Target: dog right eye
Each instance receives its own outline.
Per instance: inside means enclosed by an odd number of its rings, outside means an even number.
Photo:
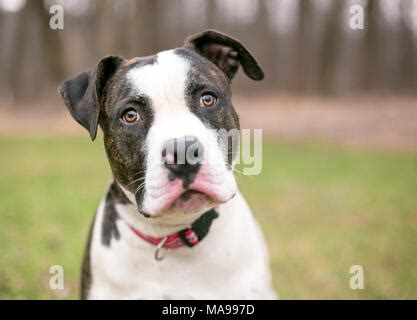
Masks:
[[[140,117],[137,111],[133,109],[129,109],[125,111],[124,111],[121,117],[122,120],[126,123],[132,123],[136,122],[140,120]]]
[[[210,107],[216,104],[217,100],[217,97],[213,94],[209,93],[205,93],[201,96],[200,101],[200,107],[204,108],[205,107]]]

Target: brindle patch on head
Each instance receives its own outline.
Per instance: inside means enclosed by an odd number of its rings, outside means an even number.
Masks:
[[[151,56],[147,57],[131,59],[126,62],[114,75],[106,87],[105,96],[103,100],[103,109],[100,115],[99,122],[104,134],[104,142],[105,148],[114,177],[120,184],[133,193],[136,193],[138,188],[143,181],[146,168],[145,149],[144,143],[146,139],[147,133],[153,122],[154,116],[150,99],[146,96],[138,95],[136,91],[131,86],[126,74],[134,68],[139,68],[146,65],[150,65],[156,63],[156,56]],[[134,109],[140,114],[141,121],[133,124],[127,124],[122,122],[121,118],[122,112],[130,108]]]
[[[230,81],[222,71],[212,62],[193,51],[186,48],[178,48],[175,53],[186,58],[189,62],[191,66],[188,73],[188,78],[185,95],[188,106],[191,111],[205,123],[207,127],[214,129],[224,129],[227,131],[234,129],[240,130],[240,125],[238,116],[231,102],[231,94]],[[216,107],[204,108],[199,108],[199,99],[204,92],[214,92],[218,99]],[[227,147],[227,161],[230,166],[237,151],[237,144],[232,144],[228,137],[223,142]],[[219,136],[223,139],[226,136]],[[233,138],[238,139],[238,137]]]

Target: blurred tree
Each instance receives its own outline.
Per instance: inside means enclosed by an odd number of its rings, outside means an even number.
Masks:
[[[378,38],[379,30],[378,32],[379,22],[379,4],[378,0],[369,0],[366,7],[365,14],[365,35],[363,38],[363,43],[361,67],[362,73],[360,77],[361,86],[365,92],[366,91],[374,89],[377,85],[374,81],[376,77],[376,72],[380,58],[380,53],[383,53],[378,51]]]
[[[401,14],[400,26],[401,34],[401,48],[402,48],[399,67],[400,74],[399,75],[399,89],[403,88],[411,93],[415,93],[417,86],[417,63],[416,36],[413,32],[410,25],[412,22],[409,17],[413,5],[413,1],[409,0],[405,0],[401,2],[400,10]],[[417,17],[414,17],[415,21],[417,20]],[[416,5],[416,10],[417,12],[417,2]]]
[[[54,85],[63,78],[64,74],[62,54],[62,49],[58,33],[60,31],[52,30],[49,26],[49,13],[44,6],[42,1],[28,1],[22,10],[16,14],[15,21],[17,26],[10,43],[12,50],[8,71],[6,77],[13,92],[14,99],[23,99],[28,97]]]
[[[328,14],[324,17],[326,25],[324,32],[323,40],[321,44],[320,57],[320,64],[318,77],[319,91],[326,94],[333,93],[334,86],[332,86],[334,79],[335,71],[337,67],[336,63],[338,51],[339,50],[341,34],[341,22],[344,21],[342,16],[344,4],[342,1],[331,1],[331,2]]]
[[[417,39],[416,16],[417,0],[389,1],[374,0],[360,1],[365,9],[365,30],[355,31],[349,30],[346,15],[350,5],[355,4],[350,0],[333,1],[329,0],[254,0],[250,1],[224,0],[119,0],[61,0],[65,10],[65,30],[54,31],[49,28],[49,5],[53,4],[52,0],[29,0],[19,12],[4,11],[0,2],[0,99],[28,99],[39,98],[44,94],[55,97],[55,88],[62,79],[87,67],[91,67],[103,56],[109,54],[120,54],[127,58],[146,55],[180,45],[187,35],[209,28],[218,29],[242,40],[255,55],[266,71],[266,80],[262,85],[265,90],[309,94],[325,94],[386,92],[395,93],[408,92],[415,93],[417,84]],[[243,77],[240,73],[235,82],[236,91],[247,92],[253,84]],[[399,19],[394,19],[397,6],[399,10]],[[285,26],[284,31],[276,25]]]

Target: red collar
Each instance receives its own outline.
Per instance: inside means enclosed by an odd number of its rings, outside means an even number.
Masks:
[[[214,219],[218,217],[218,213],[213,209],[211,209],[203,214],[196,220],[192,223],[190,227],[168,235],[161,237],[156,237],[149,235],[143,233],[136,229],[132,226],[128,224],[129,228],[139,237],[145,241],[156,246],[155,257],[156,260],[162,260],[164,256],[159,254],[162,248],[167,249],[175,249],[186,246],[187,247],[192,247],[199,243],[207,234]]]

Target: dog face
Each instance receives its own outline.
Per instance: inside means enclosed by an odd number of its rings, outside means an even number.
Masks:
[[[233,197],[237,190],[232,170],[237,148],[239,120],[231,102],[230,82],[241,64],[247,76],[255,80],[263,79],[263,72],[251,54],[235,39],[214,31],[207,31],[187,39],[184,46],[173,50],[164,51],[152,56],[127,60],[123,58],[111,56],[102,59],[94,70],[82,73],[64,82],[59,89],[64,101],[74,118],[90,132],[91,138],[95,138],[98,124],[103,130],[105,147],[114,177],[132,203],[136,204],[139,212],[148,217],[158,217],[200,213]]]

